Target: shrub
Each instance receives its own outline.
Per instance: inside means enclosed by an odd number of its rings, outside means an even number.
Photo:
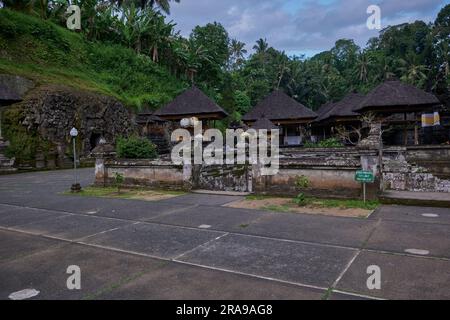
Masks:
[[[297,195],[293,200],[293,202],[299,206],[305,206],[307,203],[307,199],[304,193],[301,193]]]
[[[123,174],[116,172],[115,171],[114,176],[115,184],[117,188],[117,193],[120,194],[121,192],[121,188],[124,182],[124,178]]]
[[[119,138],[117,141],[116,151],[119,158],[136,159],[153,159],[158,156],[155,145],[145,138],[135,137],[131,137],[129,138]]]
[[[315,143],[308,141],[304,143],[304,147],[309,148],[337,148],[342,147],[344,146],[342,142],[337,138],[329,138],[316,143]]]
[[[310,181],[306,176],[302,175],[303,176],[297,176],[295,183],[296,187],[300,189],[305,189],[309,187],[310,185]]]

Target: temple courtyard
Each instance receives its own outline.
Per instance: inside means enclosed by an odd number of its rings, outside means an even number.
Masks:
[[[65,194],[73,180],[73,171],[62,170],[0,176],[0,299],[22,297],[25,289],[34,289],[31,299],[450,299],[450,209],[425,207],[381,206],[368,217],[340,217],[236,208],[227,205],[244,197],[206,194],[186,194],[153,201],[83,197]],[[68,266],[78,266],[81,274],[81,289],[68,289]],[[80,173],[81,184],[88,187],[93,181],[93,169],[82,169]],[[377,276],[380,281],[378,289],[375,280]]]

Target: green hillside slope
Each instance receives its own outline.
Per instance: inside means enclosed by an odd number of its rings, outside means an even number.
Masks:
[[[20,75],[31,79],[40,84],[52,83],[69,85],[77,89],[88,90],[113,96],[119,99],[127,106],[139,108],[147,106],[156,108],[169,101],[177,94],[183,90],[187,85],[172,75],[164,68],[152,62],[147,56],[137,55],[134,51],[120,46],[101,43],[88,42],[83,35],[60,27],[50,22],[12,11],[1,9],[0,14],[0,73],[7,73]]]

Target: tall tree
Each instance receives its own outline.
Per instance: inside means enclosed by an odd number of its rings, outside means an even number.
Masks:
[[[246,44],[235,39],[232,39],[230,44],[230,48],[229,67],[233,70],[235,70],[239,68],[244,62],[245,58],[245,54],[247,54],[247,50],[245,48]]]
[[[261,38],[257,40],[255,46],[254,44],[253,48],[256,52],[256,54],[261,54],[266,53],[269,47],[269,45],[266,39],[263,39]]]

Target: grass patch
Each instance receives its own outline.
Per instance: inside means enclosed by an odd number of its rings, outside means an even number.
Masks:
[[[270,211],[283,212],[290,212],[291,210],[291,208],[287,205],[268,205],[261,208],[261,209]]]
[[[320,208],[331,208],[350,209],[354,209],[356,208],[370,210],[375,210],[381,203],[377,200],[367,200],[365,204],[363,200],[353,199],[323,199],[312,197],[305,197],[305,206],[310,206]]]
[[[155,201],[165,199],[182,195],[187,194],[183,191],[163,190],[135,189],[121,189],[121,192],[119,194],[116,187],[99,187],[91,186],[85,188],[79,193],[73,193],[68,191],[63,194],[70,195],[75,195],[89,197],[114,198],[125,199],[129,199],[151,201]]]

